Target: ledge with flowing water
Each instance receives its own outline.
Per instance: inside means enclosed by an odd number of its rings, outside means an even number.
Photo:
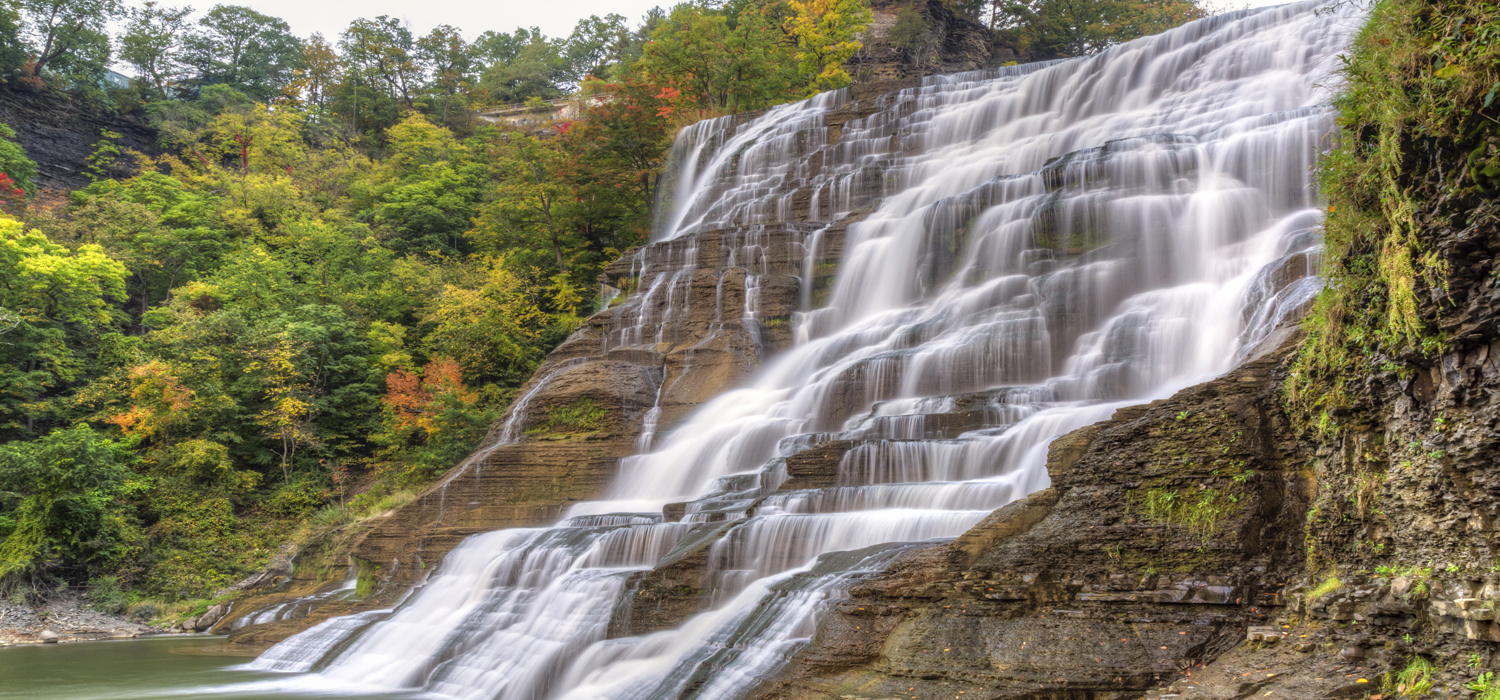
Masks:
[[[605,275],[616,302],[555,352],[477,454],[355,549],[397,589],[429,571],[435,555],[486,524],[500,529],[467,537],[390,618],[331,621],[270,651],[259,667],[318,672],[329,678],[478,698],[743,698],[774,677],[845,693],[859,687],[895,696],[914,677],[937,674],[928,696],[951,692],[944,684],[987,673],[1006,695],[1024,694],[1028,675],[1066,666],[1091,693],[1140,687],[1172,662],[1216,650],[1286,550],[1277,510],[1290,500],[1267,392],[1270,358],[1143,412],[1118,410],[1222,374],[1273,341],[1313,292],[1319,212],[1307,171],[1331,122],[1321,86],[1357,18],[1306,4],[1218,16],[1085,59],[936,78],[877,97],[839,91],[754,116],[707,121],[683,131],[674,147],[654,244],[625,257]],[[1015,676],[1006,655],[1108,620],[1141,626],[1130,656],[1095,667],[1067,644]],[[1159,655],[1140,644],[1189,623],[1197,630]],[[605,412],[583,426],[558,419],[585,398]],[[975,658],[969,666],[933,663],[960,641]],[[994,602],[983,625],[964,617],[979,601]],[[1084,455],[1048,460],[1049,445],[1072,445]],[[1071,431],[1119,415],[1090,438]],[[1189,420],[1198,413],[1224,417],[1211,429]],[[951,602],[895,605],[880,597]],[[960,537],[953,545],[901,544]]]

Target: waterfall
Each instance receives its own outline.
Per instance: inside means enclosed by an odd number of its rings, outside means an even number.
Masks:
[[[793,230],[810,269],[833,226],[846,228],[838,273],[820,309],[804,289],[792,347],[769,361],[746,385],[717,397],[645,439],[602,500],[580,503],[555,527],[496,531],[469,538],[394,612],[331,620],[271,649],[256,667],[321,673],[321,679],[495,700],[737,698],[771,674],[810,636],[812,619],[854,579],[879,569],[909,543],[957,536],[996,508],[1047,486],[1046,445],[1066,432],[1109,417],[1117,407],[1150,400],[1226,371],[1314,294],[1320,212],[1310,170],[1333,121],[1327,98],[1337,55],[1359,24],[1359,10],[1312,2],[1211,17],[1086,58],[927,78],[922,85],[885,95],[833,129],[828,117],[855,99],[846,91],[831,92],[748,119],[723,117],[683,129],[673,148],[654,236],[683,259],[696,259],[698,234],[719,230],[738,247],[730,258],[747,273],[745,308],[719,308],[715,319],[755,316],[767,230]],[[610,622],[633,576],[694,546],[705,547],[712,605],[673,630],[610,639]],[[693,273],[685,266],[632,293],[652,299],[631,323],[607,333],[600,352],[670,340]],[[832,440],[845,444],[831,484],[783,490],[799,453]],[[792,221],[797,201],[811,202],[800,221]]]

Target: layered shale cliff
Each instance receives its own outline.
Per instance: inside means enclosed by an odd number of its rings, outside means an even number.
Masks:
[[[64,93],[18,85],[0,85],[0,122],[16,130],[18,141],[38,166],[36,185],[63,193],[90,184],[88,158],[107,134],[116,134],[109,138],[121,149],[156,155],[161,151],[156,131],[137,118],[118,114],[84,99],[75,98]],[[113,177],[126,176],[126,168],[108,175]]]

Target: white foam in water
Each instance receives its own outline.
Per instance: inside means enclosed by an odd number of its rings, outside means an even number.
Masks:
[[[747,270],[746,307],[715,310],[715,320],[742,318],[753,328],[768,228],[790,227],[792,194],[811,190],[816,224],[798,223],[792,258],[807,260],[798,277],[810,283],[828,223],[869,208],[849,229],[829,306],[797,315],[794,347],[769,362],[750,384],[712,400],[669,431],[652,430],[601,501],[580,504],[555,528],[496,531],[470,538],[447,556],[438,572],[391,615],[330,621],[274,647],[254,667],[319,671],[321,679],[487,700],[627,700],[664,697],[735,699],[774,672],[810,634],[817,613],[854,578],[894,556],[879,544],[956,536],[1000,506],[1047,486],[1045,448],[1056,436],[1227,370],[1314,293],[1315,272],[1320,215],[1309,172],[1333,119],[1327,104],[1334,62],[1361,19],[1357,9],[1314,2],[1215,16],[1084,59],[931,78],[922,86],[882,98],[870,116],[845,123],[837,143],[829,144],[823,116],[851,99],[841,91],[771,110],[755,120],[717,119],[685,128],[674,143],[655,238],[671,242],[671,262],[640,294],[661,300],[609,334],[601,349],[676,340],[674,323],[683,318],[698,231],[736,228],[733,259]],[[607,641],[609,620],[630,572],[649,568],[700,528],[729,528],[709,550],[714,606],[673,630]],[[845,455],[834,487],[772,494],[787,477],[784,457],[831,437],[861,441]],[[984,417],[982,429],[935,439],[927,432],[962,405]],[[684,524],[659,522],[662,505],[690,500]],[[501,437],[516,440],[523,416],[513,415]]]

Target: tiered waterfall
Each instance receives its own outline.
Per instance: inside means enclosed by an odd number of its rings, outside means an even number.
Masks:
[[[708,402],[675,424],[658,426],[655,410],[605,499],[581,504],[553,527],[493,531],[465,540],[396,610],[330,620],[269,650],[255,666],[366,686],[421,689],[464,699],[740,698],[806,643],[820,609],[852,579],[883,566],[911,543],[957,536],[995,509],[1046,486],[1045,449],[1060,434],[1229,369],[1314,294],[1320,211],[1310,172],[1331,128],[1329,83],[1337,55],[1359,22],[1353,10],[1320,11],[1320,2],[1219,15],[1084,58],[939,77],[879,98],[866,115],[831,129],[823,117],[853,98],[840,90],[744,119],[726,117],[687,127],[674,144],[654,235],[685,259],[696,254],[697,235],[716,230],[746,278],[744,308],[715,310],[755,325],[765,245],[785,245],[802,260],[802,310],[790,318],[792,343],[742,386]],[[712,604],[674,630],[608,638],[628,577],[711,539],[706,556]],[[605,334],[603,350],[670,341],[681,298],[674,275],[658,275],[631,294],[652,300],[631,323]],[[831,440],[845,444],[833,482],[816,488],[788,489],[787,458]],[[815,291],[820,247],[830,226],[844,232],[832,286]],[[962,433],[937,429],[956,411],[979,419]],[[501,440],[525,439],[507,426]]]

